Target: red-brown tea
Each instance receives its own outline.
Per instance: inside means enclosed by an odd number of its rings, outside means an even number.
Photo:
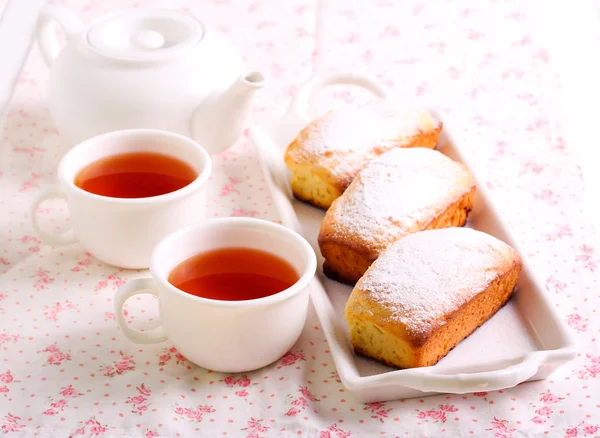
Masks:
[[[279,257],[264,251],[247,248],[232,247],[213,250],[195,255],[176,266],[170,274],[168,280],[171,284],[179,289],[192,295],[210,299],[229,301],[237,301],[257,299],[273,295],[288,288],[298,281],[299,277],[294,268],[286,261]]]
[[[186,186],[196,179],[197,173],[191,166],[180,160],[163,154],[146,152],[135,152],[111,156],[100,159],[88,165],[79,171],[74,181],[76,186],[88,192],[99,195],[118,198],[144,198],[162,195],[178,190]]]

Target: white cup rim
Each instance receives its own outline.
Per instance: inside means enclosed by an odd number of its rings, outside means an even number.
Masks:
[[[316,255],[311,245],[300,235],[294,231],[282,225],[263,219],[244,217],[226,217],[206,220],[196,224],[182,228],[166,236],[156,245],[151,258],[150,269],[151,277],[159,284],[159,290],[162,288],[193,301],[218,307],[237,308],[243,308],[261,306],[272,304],[289,299],[306,288],[316,273],[317,263]],[[216,225],[222,226],[235,225],[241,226],[245,225],[273,230],[280,234],[291,238],[301,249],[307,262],[304,271],[300,273],[300,277],[292,286],[278,293],[257,299],[233,301],[212,299],[196,296],[183,291],[169,283],[167,277],[169,273],[164,274],[156,265],[156,261],[165,246],[183,234],[192,233],[206,227],[210,227]]]
[[[146,205],[175,200],[186,196],[196,191],[206,183],[212,172],[212,160],[207,151],[197,142],[186,136],[169,131],[157,129],[143,129],[126,129],[108,132],[97,135],[77,144],[62,157],[58,167],[58,177],[61,184],[65,187],[81,196],[98,201],[116,204],[139,204]],[[73,179],[66,176],[68,170],[67,166],[71,158],[85,148],[91,148],[97,143],[120,138],[143,137],[146,136],[161,137],[175,141],[173,143],[185,144],[194,148],[200,153],[202,162],[200,171],[195,179],[189,184],[175,191],[161,195],[141,198],[122,198],[99,195],[84,190],[76,186]],[[78,172],[84,167],[82,166],[75,171]],[[111,154],[106,157],[116,154]]]

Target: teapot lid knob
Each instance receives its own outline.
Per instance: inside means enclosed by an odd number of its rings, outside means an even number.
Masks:
[[[132,61],[160,61],[177,55],[201,41],[204,35],[204,29],[201,23],[194,17],[190,15],[171,10],[134,8],[122,11],[103,17],[91,24],[86,33],[85,40],[92,49],[103,56],[116,59]]]
[[[147,29],[142,29],[135,34],[133,39],[135,43],[141,48],[150,50],[155,49],[161,48],[165,43],[165,39],[163,35],[159,32],[153,30]]]

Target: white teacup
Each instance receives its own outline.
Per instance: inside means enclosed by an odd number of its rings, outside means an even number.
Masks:
[[[154,250],[150,270],[152,278],[135,279],[120,288],[115,295],[114,308],[118,323],[124,334],[133,342],[146,344],[161,342],[169,339],[188,360],[202,367],[223,372],[245,372],[263,367],[281,358],[294,344],[301,334],[307,314],[309,299],[309,283],[316,272],[316,255],[306,240],[290,229],[268,221],[250,218],[225,218],[210,220],[179,230],[163,239]],[[179,263],[199,253],[226,247],[244,247],[266,251],[282,258],[292,265],[300,277],[298,281],[286,290],[263,298],[241,301],[223,301],[203,298],[186,293],[168,282],[168,276]],[[123,305],[128,298],[140,293],[149,293],[158,296],[162,325],[152,330],[143,332],[130,328],[123,314]]]
[[[135,269],[147,268],[150,264],[151,253],[158,241],[171,232],[203,219],[206,202],[205,195],[205,184],[209,178],[212,168],[210,156],[198,143],[184,136],[165,131],[146,129],[132,129],[112,132],[96,136],[77,145],[64,155],[58,167],[59,186],[49,188],[39,194],[30,208],[30,215],[34,229],[43,242],[52,245],[70,244],[79,240],[88,251],[100,260],[108,264],[124,268]],[[191,166],[198,174],[197,178],[187,186],[167,194],[145,198],[119,198],[102,196],[85,191],[74,184],[75,177],[82,168],[91,163],[109,156],[132,152],[148,152],[159,153],[179,159]],[[53,234],[40,228],[36,215],[36,209],[45,199],[66,198],[72,227],[70,231],[63,235]]]

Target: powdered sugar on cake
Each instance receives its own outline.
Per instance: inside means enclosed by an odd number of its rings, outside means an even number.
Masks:
[[[334,111],[330,111],[308,125],[301,134],[302,147],[294,152],[303,160],[313,160],[321,157],[325,160],[332,161],[336,164],[327,166],[333,175],[342,175],[360,169],[364,159],[378,155],[377,149],[386,150],[397,145],[421,132],[430,131],[439,126],[439,122],[431,117],[428,113],[416,110],[395,110],[384,102],[376,101],[366,106],[357,108],[347,107]],[[357,169],[355,162],[359,165]]]
[[[425,228],[428,218],[434,218],[443,212],[458,198],[470,190],[474,183],[469,173],[462,165],[451,160],[439,152],[424,148],[394,148],[369,163],[359,174],[328,214],[333,215],[331,223],[335,231],[333,237],[349,237],[360,240],[361,244],[382,249],[401,236],[401,229],[409,231],[415,228]]]
[[[366,297],[361,300],[365,309],[373,309],[376,305],[379,314],[405,325],[408,334],[413,338],[424,332],[429,332],[444,324],[444,316],[456,310],[486,288],[500,274],[499,269],[517,253],[502,241],[482,232],[466,228],[449,228],[438,230],[429,230],[407,236],[394,243],[373,264],[357,284],[355,289],[363,291]]]

